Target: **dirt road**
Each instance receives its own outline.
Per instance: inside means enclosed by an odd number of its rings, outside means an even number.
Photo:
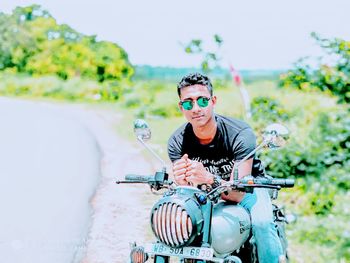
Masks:
[[[147,163],[141,154],[142,146],[138,144],[135,139],[135,144],[129,143],[117,136],[116,131],[112,128],[117,125],[121,117],[115,112],[104,110],[94,110],[76,106],[75,113],[79,118],[92,132],[95,136],[101,149],[102,154],[101,167],[101,180],[91,203],[93,209],[92,224],[84,249],[85,256],[82,263],[123,263],[128,262],[129,251],[129,243],[135,241],[140,242],[150,241],[149,213],[154,201],[157,197],[150,193],[148,186],[140,185],[135,186],[123,185],[116,185],[115,180],[122,180],[127,173],[152,174],[154,171],[151,164]],[[132,124],[130,124],[130,132],[132,132]]]

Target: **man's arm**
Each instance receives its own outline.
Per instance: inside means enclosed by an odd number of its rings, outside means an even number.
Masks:
[[[187,165],[187,169],[185,176],[185,180],[194,184],[210,184],[210,185],[214,183],[214,175],[207,171],[204,167],[202,163],[194,161],[189,160],[190,165]],[[238,172],[239,178],[243,178],[243,177],[251,174],[252,168],[253,158],[251,158],[242,163],[238,168]],[[226,201],[240,202],[243,198],[245,193],[237,191],[232,191],[228,193],[228,195],[222,193],[221,198]],[[231,174],[230,180],[233,180],[233,171]]]
[[[243,178],[244,176],[251,175],[252,170],[253,158],[252,158],[243,162],[238,168],[238,175],[239,179]],[[223,194],[221,196],[221,198],[226,201],[240,202],[243,198],[245,194],[244,192],[236,191],[232,191],[227,194],[229,195]],[[233,180],[233,175],[234,169],[231,174],[230,180]]]
[[[234,143],[232,146],[232,150],[234,151],[235,163],[239,162],[241,160],[255,149],[256,145],[256,138],[254,133],[250,127],[245,129],[241,130]],[[238,178],[240,179],[248,175],[252,175],[253,157],[240,164],[238,168]],[[223,200],[229,201],[240,202],[243,198],[245,193],[237,191],[231,191],[228,195],[222,194],[221,196]],[[233,179],[234,168],[231,174],[230,180],[234,180]]]

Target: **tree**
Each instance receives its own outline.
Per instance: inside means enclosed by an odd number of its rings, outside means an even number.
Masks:
[[[326,52],[326,56],[321,60],[316,68],[313,67],[308,63],[306,58],[300,60],[295,64],[295,68],[282,75],[280,83],[281,86],[290,86],[302,90],[313,90],[317,89],[328,93],[338,97],[338,102],[349,104],[350,102],[350,41],[346,41],[338,38],[330,39],[323,39],[315,33],[310,34]],[[327,57],[332,57],[334,61],[333,64],[322,62]]]
[[[63,79],[68,79],[77,76],[91,79],[95,79],[101,82],[106,81],[112,81],[129,80],[133,74],[134,70],[130,63],[126,52],[116,44],[108,41],[96,41],[95,36],[86,36],[76,31],[67,25],[59,25],[53,17],[47,11],[42,9],[38,4],[26,7],[17,7],[10,16],[0,12],[0,70],[9,69],[16,72],[23,72],[35,75],[56,75]]]

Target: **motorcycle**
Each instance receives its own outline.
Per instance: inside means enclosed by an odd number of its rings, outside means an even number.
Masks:
[[[132,184],[139,183],[148,184],[153,192],[165,189],[163,195],[153,206],[150,216],[150,222],[153,233],[157,240],[153,243],[140,246],[133,243],[130,254],[130,263],[142,263],[146,262],[163,263],[169,263],[171,259],[177,259],[176,262],[193,263],[207,263],[211,262],[224,263],[240,263],[245,262],[258,263],[257,250],[252,231],[251,221],[249,212],[239,205],[220,200],[221,194],[234,190],[252,193],[255,188],[268,188],[272,199],[276,199],[278,191],[283,187],[294,187],[294,179],[274,179],[270,177],[255,178],[250,176],[238,179],[238,166],[264,147],[273,148],[283,147],[288,137],[288,129],[280,124],[272,124],[266,127],[263,133],[263,142],[242,160],[233,166],[233,180],[224,183],[208,192],[192,186],[178,186],[170,180],[164,161],[145,143],[151,136],[151,132],[145,120],[136,120],[134,124],[134,130],[139,141],[162,163],[163,167],[161,171],[157,171],[154,175],[147,176],[130,174],[125,176],[125,180],[115,182],[119,184]],[[285,262],[288,258],[287,251],[287,242],[285,234],[285,224],[288,223],[283,209],[273,204],[273,214],[285,256],[281,262]]]

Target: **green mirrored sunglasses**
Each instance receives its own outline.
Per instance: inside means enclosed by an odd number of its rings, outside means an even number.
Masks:
[[[198,97],[196,100],[199,107],[204,108],[208,106],[209,100],[212,98],[204,97]],[[184,110],[191,110],[193,107],[195,102],[192,100],[183,100],[185,101],[180,101],[180,104]]]

